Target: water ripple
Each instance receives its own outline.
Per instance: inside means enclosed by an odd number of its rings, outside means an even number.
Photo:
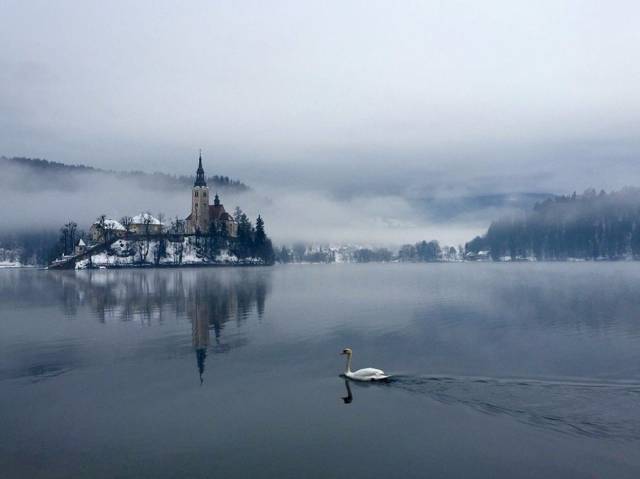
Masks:
[[[421,394],[445,404],[462,404],[488,415],[507,415],[523,423],[566,434],[605,439],[632,441],[640,440],[640,384],[628,382],[584,382],[466,377],[436,376],[396,376],[386,385],[416,394]]]

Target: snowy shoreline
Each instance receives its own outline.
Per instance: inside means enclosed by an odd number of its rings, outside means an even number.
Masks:
[[[200,262],[202,263],[190,263],[174,264],[170,263],[152,264],[145,263],[143,264],[128,264],[124,263],[104,265],[100,265],[88,266],[80,268],[76,268],[76,270],[89,270],[112,269],[155,269],[178,268],[195,268],[218,267],[267,267],[272,265],[261,263],[213,263],[215,262],[207,263]]]

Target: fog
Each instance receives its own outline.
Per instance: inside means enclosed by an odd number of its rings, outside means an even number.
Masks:
[[[590,187],[611,189],[640,184],[640,62],[640,31],[637,27],[640,5],[634,1],[448,2],[410,1],[395,4],[381,1],[327,2],[139,2],[23,1],[6,0],[0,6],[0,155],[37,157],[110,169],[193,174],[195,151],[204,149],[207,173],[235,177],[254,187],[250,195],[223,198],[228,209],[238,203],[252,215],[263,214],[274,239],[394,243],[430,238],[459,243],[485,229],[492,217],[515,205],[468,206],[474,197],[489,195],[564,194]],[[115,216],[147,209],[182,216],[187,214],[189,194],[137,193],[132,184],[101,182],[72,191],[47,190],[23,196],[18,189],[1,192],[2,205],[9,207],[0,224],[55,223],[68,216],[86,223],[102,212]],[[463,200],[467,206],[450,211],[449,204]]]
[[[268,234],[279,244],[301,241],[318,244],[400,245],[404,242],[435,238],[463,242],[486,226],[484,221],[450,220],[446,227],[431,220],[427,211],[420,209],[401,196],[389,195],[339,197],[325,192],[306,189],[264,187],[246,192],[221,192],[221,200],[230,214],[239,205],[254,221],[259,213],[265,219]],[[178,190],[159,190],[142,188],[134,178],[118,178],[98,173],[68,174],[69,181],[62,186],[41,177],[36,185],[25,185],[25,174],[34,174],[33,170],[17,167],[4,167],[0,191],[0,202],[3,210],[0,216],[0,231],[44,229],[56,229],[69,220],[77,221],[81,229],[87,230],[100,213],[116,219],[146,211],[163,214],[168,222],[176,217],[183,219],[190,213],[190,189]],[[211,187],[212,195],[216,187]]]

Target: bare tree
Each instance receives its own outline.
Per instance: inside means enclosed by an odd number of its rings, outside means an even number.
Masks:
[[[164,213],[160,212],[157,214],[157,218],[160,224],[159,226],[160,234],[157,238],[156,246],[154,253],[154,260],[156,265],[158,265],[161,259],[166,256],[167,245],[165,233],[164,223],[165,217]]]
[[[62,252],[63,256],[68,254],[68,245],[69,231],[66,225],[61,228],[60,229],[60,240]]]
[[[176,215],[174,220],[171,221],[170,225],[169,232],[173,234],[183,234],[184,232],[184,221],[179,219]]]
[[[152,215],[148,212],[147,212],[143,214],[143,224],[145,236],[148,240],[151,233]]]
[[[164,229],[165,214],[161,212],[159,212],[156,217],[162,226],[161,228]]]
[[[77,229],[78,224],[72,221],[69,221],[68,223],[64,225],[65,229],[68,231],[69,247],[69,253],[73,253],[75,245],[75,241]],[[65,244],[65,250],[67,249]]]
[[[105,214],[102,214],[97,217],[96,222],[97,227],[100,233],[102,241],[103,241],[105,245],[107,242],[107,218]]]
[[[152,218],[151,213],[147,212],[143,214],[143,229],[145,237],[143,247],[141,254],[142,259],[146,262],[150,247]]]
[[[173,257],[174,263],[181,264],[184,248],[184,222],[176,216],[174,220],[171,221],[170,232],[172,236],[173,253]],[[178,241],[174,240],[178,239]]]
[[[133,220],[133,218],[129,216],[123,216],[120,220],[121,223],[125,229],[127,237],[129,235],[131,231]]]

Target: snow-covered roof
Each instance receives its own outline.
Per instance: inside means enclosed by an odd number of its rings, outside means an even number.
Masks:
[[[86,246],[86,244],[83,240],[82,238],[79,240],[77,245],[80,246]]]
[[[104,221],[104,225],[105,229],[114,230],[120,230],[124,231],[125,229],[123,225],[117,221],[112,219],[105,219]],[[100,221],[97,221],[93,224],[96,226],[100,226]]]
[[[138,215],[137,215],[132,218],[132,224],[145,224],[145,222],[148,222],[148,224],[155,225],[162,225],[162,223],[156,218],[149,213],[142,213]]]

